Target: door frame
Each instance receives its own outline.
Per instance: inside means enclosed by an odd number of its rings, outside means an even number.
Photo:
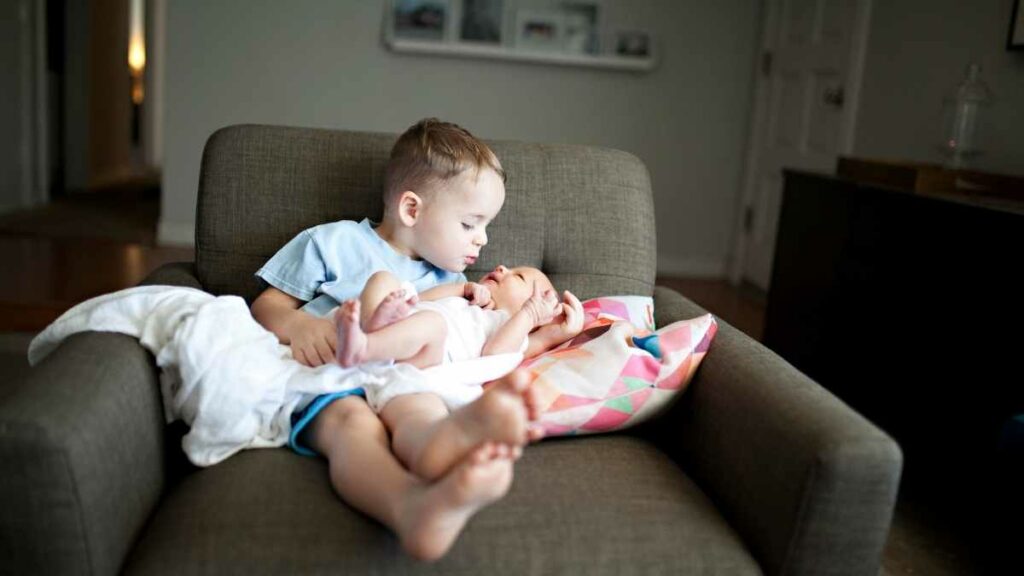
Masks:
[[[48,105],[46,23],[45,2],[40,0],[19,0],[17,4],[19,33],[17,85],[15,89],[20,106],[20,114],[18,118],[18,164],[20,173],[19,188],[16,192],[17,203],[9,208],[25,209],[46,203],[49,199]]]
[[[731,284],[738,285],[744,281],[744,271],[747,255],[747,214],[756,204],[756,168],[760,160],[760,144],[768,124],[768,106],[771,90],[770,75],[764,72],[765,59],[776,53],[776,45],[779,31],[781,10],[785,0],[764,0],[761,18],[761,32],[758,63],[754,71],[754,109],[750,119],[743,169],[741,194],[734,218],[732,246],[728,276]],[[873,4],[873,0],[854,0],[863,4],[853,28],[851,40],[851,58],[844,82],[844,128],[839,137],[838,155],[850,154],[853,150],[870,26]]]

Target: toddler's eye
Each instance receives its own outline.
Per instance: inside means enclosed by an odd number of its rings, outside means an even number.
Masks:
[[[462,223],[462,226],[464,230],[469,231],[473,229],[473,225],[465,223]]]

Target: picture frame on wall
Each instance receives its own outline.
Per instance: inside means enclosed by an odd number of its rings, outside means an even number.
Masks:
[[[564,13],[552,10],[518,10],[516,14],[516,25],[515,46],[520,49],[539,51],[562,51],[564,39]]]
[[[652,38],[646,31],[615,32],[605,21],[603,0],[385,0],[382,5],[384,17],[381,34],[384,45],[393,52],[490,59],[642,72],[654,69],[657,59]]]
[[[652,49],[650,36],[647,32],[641,31],[630,30],[617,32],[615,36],[615,53],[620,56],[633,57],[646,57],[650,55]]]
[[[1024,10],[1021,5],[1022,0],[1015,0],[1012,14],[1007,42],[1007,50],[1020,50],[1024,51]]]
[[[564,30],[563,48],[566,52],[576,54],[597,54],[599,50],[598,34],[600,7],[598,3],[586,1],[573,1],[571,2],[563,2],[562,6]]]
[[[394,37],[404,39],[430,41],[445,41],[451,13],[450,0],[393,0],[392,24]]]
[[[504,0],[463,0],[459,40],[463,41],[490,44],[501,44],[503,37],[505,4]]]

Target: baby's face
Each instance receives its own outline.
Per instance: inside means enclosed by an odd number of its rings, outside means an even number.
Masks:
[[[529,267],[520,267],[509,269],[501,264],[480,280],[480,284],[487,287],[495,304],[495,308],[512,313],[518,311],[527,300],[532,296],[535,286],[539,286],[542,293],[547,290],[555,291],[550,281],[540,270]]]

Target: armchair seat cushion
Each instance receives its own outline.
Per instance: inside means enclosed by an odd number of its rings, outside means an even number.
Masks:
[[[480,566],[501,567],[501,573],[518,574],[722,573],[761,574],[759,567],[739,537],[703,492],[665,453],[638,436],[619,435],[581,439],[557,439],[529,447],[516,467],[516,478],[509,496],[477,515],[446,558],[435,564],[419,564],[401,553],[397,539],[385,528],[341,502],[330,488],[324,459],[302,457],[282,449],[245,451],[217,466],[193,472],[172,489],[146,529],[125,569],[127,573],[162,574],[203,573],[304,573],[333,572],[343,565],[348,574],[394,573],[479,574]]]

